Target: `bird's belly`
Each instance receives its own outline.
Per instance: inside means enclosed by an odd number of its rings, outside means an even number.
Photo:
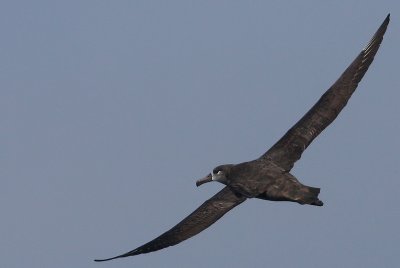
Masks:
[[[260,195],[264,194],[266,192],[276,191],[280,188],[275,178],[268,176],[264,176],[260,178],[251,178],[251,177],[244,181],[235,181],[230,184],[230,187],[234,190],[249,198],[257,197]]]

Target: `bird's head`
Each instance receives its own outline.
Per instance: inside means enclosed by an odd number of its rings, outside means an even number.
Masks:
[[[213,169],[212,173],[209,174],[205,177],[196,181],[196,185],[199,186],[205,183],[213,181],[217,181],[226,185],[228,184],[230,172],[233,165],[232,164],[228,164],[226,165],[220,165]]]

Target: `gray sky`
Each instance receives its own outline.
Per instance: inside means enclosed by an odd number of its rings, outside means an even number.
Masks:
[[[398,199],[400,192],[399,134],[400,130],[398,49],[400,45],[399,28],[400,1],[350,1],[326,3],[316,1],[111,1],[2,1],[0,12],[0,132],[1,138],[0,163],[0,258],[2,267],[258,267],[394,267],[398,264],[400,213]],[[350,102],[334,123],[315,140],[292,171],[304,184],[320,187],[324,207],[302,206],[291,203],[250,200],[233,210],[214,225],[199,235],[174,247],[153,253],[104,263],[93,263],[94,258],[112,257],[135,248],[167,230],[223,187],[216,182],[196,188],[195,181],[219,164],[243,162],[258,157],[291,127],[337,78],[364,46],[390,11],[392,20],[378,55]]]

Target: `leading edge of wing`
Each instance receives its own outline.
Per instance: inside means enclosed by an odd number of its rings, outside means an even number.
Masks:
[[[229,211],[246,200],[246,198],[233,192],[229,187],[224,187],[222,190],[206,201],[197,209],[172,228],[158,237],[147,243],[133,250],[118,256],[106,259],[95,259],[96,262],[106,261],[114,259],[137,255],[151,252],[175,245],[199,233],[209,227]]]
[[[266,152],[260,159],[267,159],[271,160],[284,169],[290,171],[296,161],[300,159],[301,155],[309,145],[338,115],[345,106],[361,80],[367,71],[375,56],[380,46],[390,20],[390,14],[388,14],[384,21],[366,46],[334,84],[328,89],[318,101],[292,128],[287,131],[285,135]]]

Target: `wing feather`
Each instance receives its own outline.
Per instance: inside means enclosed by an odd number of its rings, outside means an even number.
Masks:
[[[132,256],[155,251],[171,246],[175,245],[199,233],[213,224],[225,214],[232,209],[246,200],[246,198],[233,192],[229,187],[225,187],[221,191],[205,202],[198,208],[188,216],[172,228],[153,240],[135,249],[124,254],[114,257],[106,259],[99,259],[94,261],[106,261],[118,258]]]
[[[347,103],[371,64],[378,50],[390,20],[390,13],[367,45],[344,72],[336,82],[329,88],[312,108],[274,145],[263,155],[259,158],[271,160],[289,172],[297,160],[299,160],[303,152],[310,144],[338,115]]]

